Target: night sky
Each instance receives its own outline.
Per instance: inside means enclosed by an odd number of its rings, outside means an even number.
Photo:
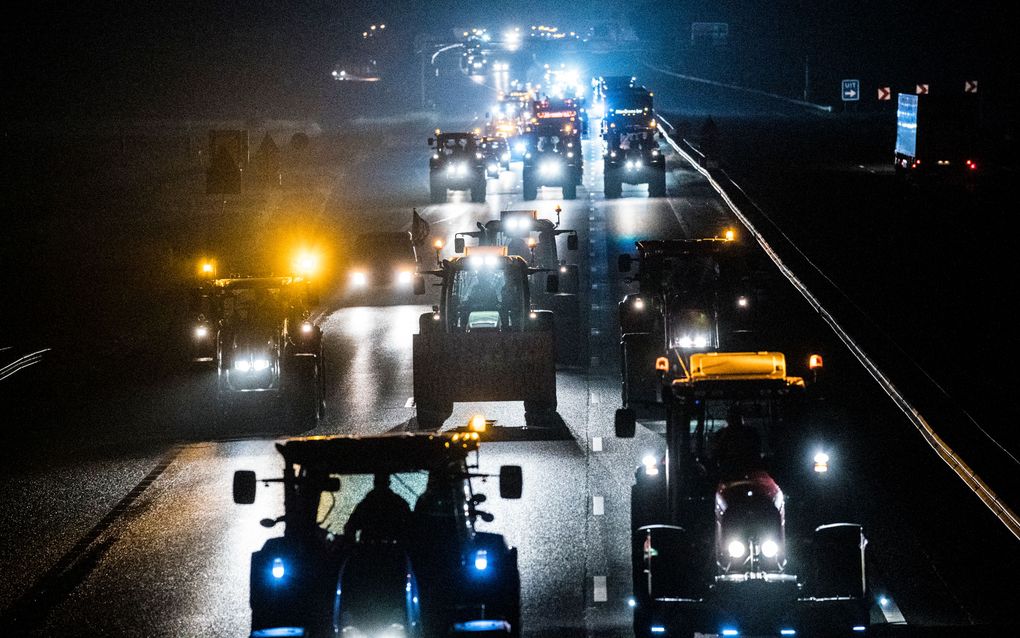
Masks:
[[[767,71],[793,64],[809,55],[821,74],[871,77],[948,79],[975,77],[1004,95],[1020,77],[1016,68],[1015,11],[994,3],[924,2],[919,0],[838,2],[792,0],[750,3],[732,0],[677,2],[382,2],[213,2],[40,4],[29,7],[23,20],[6,19],[4,39],[9,53],[5,114],[9,120],[56,116],[95,118],[126,116],[168,117],[231,113],[274,104],[282,111],[300,107],[302,96],[316,96],[328,70],[371,21],[387,21],[402,55],[410,56],[414,36],[424,32],[450,38],[454,29],[480,23],[493,26],[528,23],[523,16],[545,16],[570,28],[582,28],[589,16],[598,15],[629,22],[636,32],[656,43],[685,42],[691,21],[720,21],[730,23],[730,55],[744,65],[742,76],[754,78],[757,65],[768,82]],[[585,9],[573,20],[575,6]]]

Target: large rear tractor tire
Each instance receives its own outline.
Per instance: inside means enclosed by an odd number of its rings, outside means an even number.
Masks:
[[[523,198],[529,201],[537,198],[537,185],[534,180],[529,171],[523,175]]]

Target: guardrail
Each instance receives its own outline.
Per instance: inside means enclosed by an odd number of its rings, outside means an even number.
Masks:
[[[52,349],[46,348],[22,356],[0,367],[0,383],[19,372],[42,361],[43,355]]]
[[[738,220],[742,224],[784,276],[804,298],[913,425],[938,456],[985,505],[1016,538],[1020,541],[1020,519],[945,441],[937,434],[931,424],[901,392],[891,380],[788,266],[783,261],[766,239],[736,204],[722,182],[746,197],[742,189],[720,170],[711,170],[707,167],[712,160],[693,147],[687,140],[681,139],[679,143],[663,130],[663,137],[676,152],[702,174]],[[661,116],[656,116],[672,131],[676,131],[674,127]]]

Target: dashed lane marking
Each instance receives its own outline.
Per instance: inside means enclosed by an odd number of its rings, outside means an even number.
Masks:
[[[603,437],[592,437],[592,452],[599,452],[603,451]]]
[[[601,516],[605,514],[604,496],[595,495],[593,496],[592,511],[594,516]]]
[[[406,408],[411,408],[415,407],[415,403],[414,398],[413,396],[407,399],[404,406]]]
[[[603,575],[604,576],[593,576],[593,602],[599,603],[600,602],[605,602],[608,600],[607,589],[607,577]]]

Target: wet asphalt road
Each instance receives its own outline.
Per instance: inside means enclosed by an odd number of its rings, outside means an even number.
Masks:
[[[281,471],[272,438],[241,432],[198,442],[141,446],[112,434],[73,447],[47,440],[8,453],[3,472],[6,512],[0,526],[7,577],[0,586],[0,608],[19,603],[29,621],[19,627],[31,635],[242,636],[247,633],[247,556],[276,531],[260,528],[257,520],[281,513],[278,487],[262,488],[256,506],[235,506],[230,499],[230,479],[234,469],[253,469],[265,477]],[[675,156],[670,157],[669,197],[651,201],[640,186],[613,203],[602,200],[599,141],[585,142],[586,176],[576,202],[561,202],[557,190],[542,191],[536,206],[547,215],[557,203],[563,206],[563,227],[578,229],[581,249],[566,258],[579,264],[582,278],[580,301],[588,344],[583,366],[558,370],[559,413],[571,435],[565,440],[483,444],[482,470],[513,462],[524,467],[525,491],[522,501],[488,501],[496,521],[481,528],[501,532],[519,548],[526,636],[629,636],[629,483],[640,457],[663,446],[651,423],[630,442],[613,438],[612,415],[619,404],[616,304],[627,289],[615,269],[617,255],[631,248],[635,239],[712,236],[735,222],[702,178]],[[952,624],[1004,620],[1008,591],[988,583],[996,574],[1020,566],[1016,543],[945,469],[851,359],[837,346],[807,306],[777,279],[775,298],[789,318],[789,341],[809,340],[824,346],[835,389],[816,418],[837,438],[839,480],[831,508],[863,522],[870,538],[877,592],[888,597],[910,624]],[[321,319],[328,364],[327,418],[312,434],[377,433],[403,426],[413,416],[410,342],[419,315],[432,303],[399,295],[364,306],[338,289]],[[418,206],[436,235],[447,238],[520,202],[519,167],[489,185],[489,202],[427,205],[426,139],[431,123],[405,125],[410,134],[379,149],[358,150],[334,185],[326,212],[355,233],[368,228],[398,230],[409,227],[411,206]],[[155,409],[171,422],[199,391],[186,380],[144,389],[132,404],[135,410]],[[458,405],[447,426],[458,426],[477,410],[505,426],[523,425],[523,407],[514,404]],[[897,618],[876,608],[875,622]],[[796,498],[792,496],[789,516],[796,516]]]

